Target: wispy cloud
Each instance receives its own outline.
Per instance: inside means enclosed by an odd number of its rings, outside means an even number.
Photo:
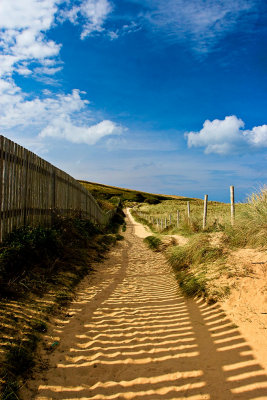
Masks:
[[[242,119],[238,119],[235,115],[231,116],[228,116],[223,120],[216,119],[212,121],[207,120],[205,121],[201,130],[197,132],[189,132],[185,134],[189,148],[194,147],[204,147],[206,153],[227,154],[233,152],[241,152],[247,147],[256,149],[258,148],[267,147],[267,125],[258,126],[254,127],[250,130],[244,130],[245,125]]]
[[[68,8],[61,10],[60,17],[62,21],[67,19],[74,24],[80,24],[82,28],[81,36],[82,40],[93,33],[100,32],[104,30],[104,24],[109,15],[113,9],[112,3],[108,0],[83,0]]]
[[[223,0],[219,1],[215,0],[156,0],[152,2],[148,0],[141,1],[137,0],[132,1],[140,3],[146,8],[142,15],[143,20],[146,25],[155,32],[156,31],[163,32],[166,39],[172,42],[185,42],[194,50],[201,53],[206,53],[223,37],[234,29],[242,19],[249,19],[253,18],[251,11],[258,5],[258,0]]]

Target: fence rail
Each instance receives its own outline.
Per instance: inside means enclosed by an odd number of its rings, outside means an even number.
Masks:
[[[111,210],[105,213],[100,207],[89,191],[68,174],[49,163],[23,147],[0,135],[0,241],[15,228],[27,225],[52,225],[53,217],[57,212],[64,216],[69,216],[78,211],[84,217],[99,225],[107,225],[114,214],[117,210]]]

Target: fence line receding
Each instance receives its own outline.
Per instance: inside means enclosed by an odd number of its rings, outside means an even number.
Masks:
[[[64,216],[71,216],[74,212],[78,212],[84,217],[99,225],[107,225],[114,214],[115,210],[104,212],[87,189],[69,175],[21,146],[6,138],[0,135],[0,241],[15,228],[27,225],[37,226],[38,225],[44,225],[48,226],[52,224],[53,216],[57,213]]]

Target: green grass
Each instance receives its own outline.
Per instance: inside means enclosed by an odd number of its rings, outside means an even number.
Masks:
[[[178,271],[176,275],[179,282],[179,285],[184,294],[188,296],[206,295],[206,283],[207,281],[204,274],[200,274],[196,275],[196,274],[185,271]]]
[[[216,247],[212,247],[209,242],[209,235],[203,233],[194,236],[190,238],[189,242],[184,246],[175,246],[171,248],[168,257],[170,263],[176,270],[179,269],[189,267],[195,264],[205,263],[209,263],[215,261],[222,256],[223,252],[221,248]]]
[[[148,246],[151,249],[155,251],[158,251],[159,249],[159,247],[162,243],[161,239],[155,236],[149,236],[145,238],[144,241]]]
[[[159,203],[164,200],[173,198],[172,196],[153,194],[135,190],[121,188],[95,183],[80,180],[80,182],[84,187],[90,191],[92,195],[96,198],[100,205],[103,206],[102,200],[110,204],[117,204],[119,198],[125,205],[133,203],[155,204]]]
[[[263,187],[258,193],[254,193],[248,200],[247,205],[237,217],[233,227],[228,226],[226,230],[227,238],[227,244],[233,247],[244,247],[246,246],[267,248],[267,188]]]
[[[190,296],[197,295],[202,295],[207,296],[209,295],[207,283],[211,279],[215,272],[218,272],[221,268],[221,264],[224,260],[224,256],[222,248],[214,247],[210,245],[208,234],[201,233],[191,237],[188,243],[184,246],[174,246],[169,249],[168,250],[166,255],[171,266],[172,266],[178,280],[180,288],[185,294]]]
[[[199,199],[190,199],[190,218],[188,218],[187,211],[187,200],[182,198],[180,199],[164,200],[159,204],[153,205],[141,204],[134,208],[133,215],[137,216],[141,212],[143,223],[150,225],[152,225],[151,220],[154,216],[154,224],[151,229],[161,231],[161,227],[158,228],[155,222],[156,218],[163,220],[164,234],[173,234],[178,233],[187,236],[203,231],[203,200]],[[204,232],[215,232],[221,231],[230,225],[231,220],[230,209],[230,205],[228,204],[216,202],[208,202],[208,210],[207,223]],[[236,204],[236,218],[238,221],[239,218],[247,208],[247,204],[240,204]],[[177,209],[179,212],[179,224],[177,227]],[[165,228],[165,220],[167,217],[167,228]],[[171,224],[170,221],[170,215],[171,217]]]

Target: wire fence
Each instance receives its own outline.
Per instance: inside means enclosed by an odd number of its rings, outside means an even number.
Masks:
[[[0,242],[15,228],[27,225],[37,226],[40,225],[50,226],[53,222],[54,215],[70,216],[78,212],[82,217],[90,219],[93,223],[104,226],[107,225],[117,210],[103,211],[88,190],[72,177],[35,154],[1,135],[0,136]]]
[[[212,202],[208,206],[208,195],[205,195],[202,204],[196,204],[195,200],[191,201],[180,201],[179,209],[174,210],[175,205],[171,205],[172,211],[168,210],[168,206],[163,206],[156,212],[156,206],[145,206],[148,208],[144,211],[140,211],[140,206],[133,209],[134,213],[150,224],[158,231],[162,231],[166,229],[175,229],[180,228],[184,223],[198,230],[201,228],[204,230],[211,226],[215,227],[230,222],[233,227],[235,220],[236,207],[234,192],[234,186],[230,186],[230,207],[228,204]],[[238,204],[239,208],[243,206],[243,204]]]

